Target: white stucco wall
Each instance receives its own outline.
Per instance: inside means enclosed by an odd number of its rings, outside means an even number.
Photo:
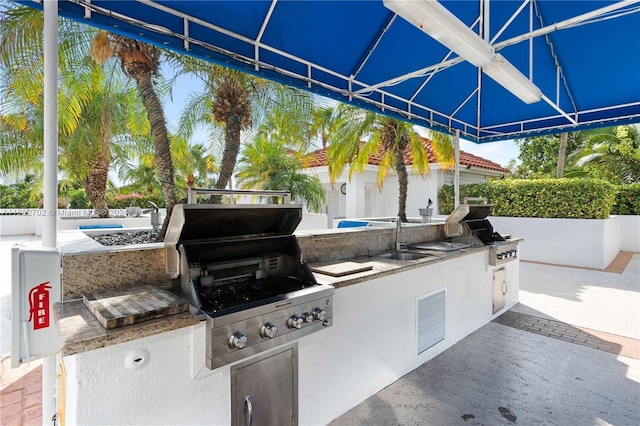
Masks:
[[[637,216],[617,216],[620,230],[620,250],[640,253],[640,216],[636,215]]]
[[[0,236],[19,235],[27,235],[36,233],[36,222],[39,218],[32,216],[10,216],[0,216]]]
[[[298,231],[305,230],[328,229],[327,214],[321,214],[303,213],[302,219],[300,223],[296,229]]]
[[[523,237],[524,241],[520,246],[520,259],[525,260],[565,265],[604,269],[613,261],[621,249],[621,235],[625,232],[620,230],[620,218],[613,216],[606,219],[558,219],[536,218],[492,217],[488,218],[496,231],[503,234],[508,233],[515,237]],[[631,224],[626,227],[631,228]]]
[[[335,290],[333,326],[299,340],[299,423],[304,426],[325,424],[452,345],[496,316],[491,313],[491,288],[493,267],[487,266],[487,251]],[[64,358],[67,369],[67,420],[69,424],[230,424],[230,369],[227,365],[213,371],[204,369],[204,334],[202,324]],[[446,287],[445,340],[417,356],[416,321],[416,297],[438,290]],[[509,287],[505,310],[518,302],[518,262],[509,262],[507,266]],[[150,353],[143,367],[133,370],[125,368],[126,357],[141,347]]]

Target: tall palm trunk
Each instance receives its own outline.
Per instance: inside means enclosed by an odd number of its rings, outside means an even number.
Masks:
[[[233,173],[240,147],[241,123],[236,120],[231,120],[226,124],[225,131],[225,147],[221,161],[221,164],[218,179],[215,186],[216,189],[223,189],[227,187]]]
[[[396,146],[394,152],[395,162],[395,166],[398,177],[399,189],[399,193],[398,214],[402,222],[407,222],[406,209],[406,203],[408,187],[408,175],[404,159],[404,155],[407,144],[407,140],[403,136]]]
[[[567,143],[568,139],[568,133],[562,133],[560,137],[560,145],[558,154],[557,173],[556,177],[559,179],[563,177],[564,172],[564,168],[566,156]]]
[[[170,145],[166,127],[166,123],[162,105],[154,89],[151,76],[151,72],[140,72],[133,75],[138,87],[139,92],[149,120],[154,143],[158,175],[161,184],[161,188],[165,202],[166,212],[166,217],[159,236],[164,237],[173,208],[177,203],[177,197],[174,179],[174,169],[171,156]]]
[[[109,160],[103,149],[100,150],[92,165],[90,173],[84,181],[84,187],[88,201],[92,204],[98,217],[103,218],[109,218],[109,212],[105,197],[109,167]]]
[[[167,213],[160,234],[160,238],[164,238],[173,208],[177,203],[177,197],[174,178],[174,170],[165,118],[161,103],[153,86],[152,76],[158,66],[159,52],[156,47],[119,35],[101,31],[96,36],[92,44],[90,54],[97,61],[101,63],[113,56],[119,58],[123,71],[136,81],[137,87],[149,121],[154,144],[157,169]]]
[[[110,164],[108,147],[108,143],[111,137],[111,130],[112,118],[111,111],[109,107],[110,103],[103,100],[100,113],[101,114],[99,136],[99,143],[97,155],[91,167],[89,174],[84,181],[84,185],[87,198],[93,206],[95,211],[99,218],[109,218],[109,211],[106,202],[106,189]]]
[[[218,179],[215,186],[216,189],[225,189],[231,179],[236,163],[241,143],[241,131],[251,126],[251,104],[247,92],[239,81],[231,76],[225,76],[222,80],[213,94],[215,99],[212,109],[215,120],[225,125],[225,146],[222,158]],[[220,203],[221,196],[212,197],[214,203]]]

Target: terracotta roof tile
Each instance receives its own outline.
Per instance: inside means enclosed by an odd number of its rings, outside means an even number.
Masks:
[[[480,168],[507,173],[510,171],[496,163],[478,156],[460,150],[460,165]],[[321,148],[306,155],[306,162],[305,166],[309,168],[316,167],[327,166],[327,148]],[[436,159],[429,140],[424,138],[424,143],[429,159],[429,163],[436,163]],[[380,154],[375,154],[370,156],[368,164],[373,165],[380,165]],[[405,154],[405,165],[411,165],[413,160],[409,148]]]

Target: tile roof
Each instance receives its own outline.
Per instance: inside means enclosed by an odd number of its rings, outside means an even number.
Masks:
[[[496,163],[478,156],[460,150],[460,165],[480,168],[497,171],[509,174],[509,170]],[[310,153],[305,157],[306,161],[306,168],[328,166],[327,157],[327,148],[321,148]],[[423,138],[424,143],[429,159],[429,163],[436,163],[436,159],[429,139]],[[370,156],[368,163],[370,165],[379,165],[381,157],[379,153]],[[411,165],[413,160],[409,147],[405,153],[405,165]]]

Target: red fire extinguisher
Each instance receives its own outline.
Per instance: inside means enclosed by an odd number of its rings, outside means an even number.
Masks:
[[[36,330],[49,327],[49,289],[53,288],[47,284],[50,282],[45,282],[35,286],[35,287],[31,289],[28,296],[29,300],[30,314],[29,321],[33,321],[34,330]]]

